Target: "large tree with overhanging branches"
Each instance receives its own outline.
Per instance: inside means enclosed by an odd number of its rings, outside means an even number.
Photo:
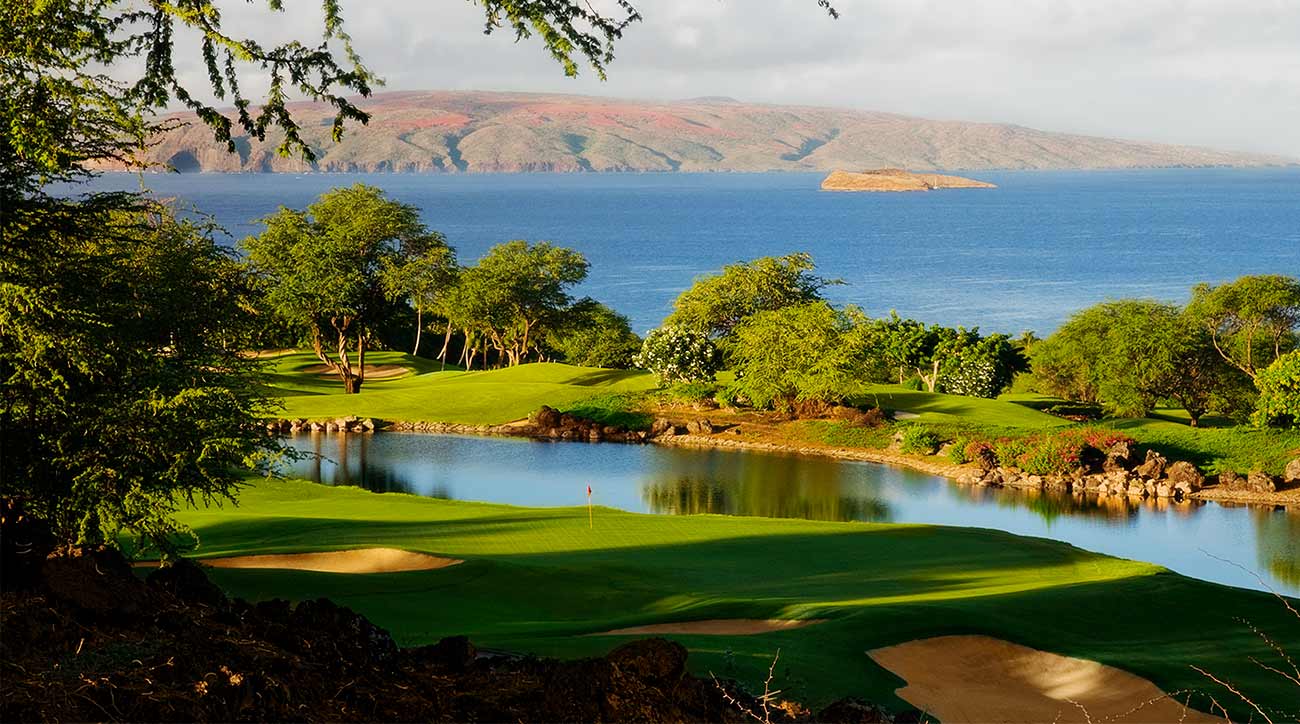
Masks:
[[[235,129],[260,140],[278,133],[280,154],[314,158],[301,138],[289,101],[305,97],[334,107],[333,138],[340,138],[349,124],[369,119],[349,98],[368,95],[381,81],[361,60],[346,32],[340,0],[322,0],[320,37],[269,45],[227,30],[218,0],[0,0],[0,382],[0,495],[23,497],[35,512],[53,521],[62,542],[117,542],[123,532],[170,551],[182,532],[170,514],[181,502],[232,500],[240,478],[237,469],[252,463],[274,448],[258,423],[269,402],[259,392],[257,366],[239,354],[249,342],[251,278],[214,243],[209,229],[178,221],[172,209],[136,193],[54,193],[53,184],[84,181],[105,165],[139,167],[149,140],[178,121],[158,114],[179,105],[185,107],[233,152]],[[603,79],[617,40],[641,15],[627,0],[617,0],[604,12],[582,0],[472,0],[484,10],[484,31],[537,39],[569,76],[585,66]],[[185,83],[176,65],[190,54],[200,58],[208,76],[196,86]],[[240,82],[257,75],[268,90],[261,99],[249,98]],[[290,12],[280,0],[261,3],[270,14]]]

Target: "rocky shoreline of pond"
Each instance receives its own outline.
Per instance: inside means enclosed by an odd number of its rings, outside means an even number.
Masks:
[[[1105,460],[1066,475],[1036,475],[1011,467],[1003,467],[987,457],[962,466],[931,456],[901,453],[897,439],[890,448],[878,449],[833,446],[770,435],[753,437],[742,424],[717,423],[697,413],[655,416],[648,429],[634,429],[595,422],[544,405],[525,419],[498,425],[411,421],[389,421],[351,416],[323,420],[283,419],[266,421],[266,429],[273,434],[325,433],[366,434],[380,431],[512,437],[559,441],[624,443],[737,450],[814,456],[898,466],[943,477],[963,486],[1015,489],[1140,500],[1194,501],[1300,507],[1300,457],[1289,463],[1280,477],[1257,471],[1244,475],[1233,471],[1208,476],[1188,461],[1172,461],[1152,449],[1139,456],[1136,447],[1123,442],[1105,451]]]

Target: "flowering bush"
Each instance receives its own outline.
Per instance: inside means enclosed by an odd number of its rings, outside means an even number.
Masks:
[[[964,360],[956,370],[941,379],[945,393],[991,399],[997,397],[1004,385],[1003,377],[990,359],[978,358]]]
[[[1111,429],[1087,427],[1070,429],[1022,438],[1001,438],[995,441],[980,439],[961,439],[949,453],[955,463],[975,462],[983,459],[1005,467],[1016,467],[1028,473],[1041,475],[1067,474],[1085,466],[1088,460],[1102,460],[1109,449],[1118,443],[1137,444],[1133,438]]]
[[[665,326],[651,332],[646,336],[640,352],[632,360],[636,367],[652,372],[659,377],[661,384],[711,380],[718,369],[720,356],[715,345],[706,335],[674,326]]]

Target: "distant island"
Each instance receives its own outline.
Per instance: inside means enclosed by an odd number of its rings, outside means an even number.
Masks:
[[[765,105],[718,96],[666,102],[569,95],[464,91],[383,92],[355,102],[372,117],[368,125],[352,124],[339,144],[331,141],[332,106],[308,102],[290,104],[302,136],[318,157],[314,165],[275,153],[282,137],[269,129],[264,140],[235,134],[233,154],[198,122],[162,134],[148,150],[145,160],[184,172],[401,172],[424,173],[505,172],[752,172],[783,171],[828,172],[834,169],[892,167],[923,171],[946,169],[1073,169],[1291,165],[1298,161],[1283,157],[1045,132],[1017,125],[931,120],[880,112],[818,107]]]
[[[836,169],[821,182],[821,190],[838,191],[881,192],[895,192],[928,191],[938,189],[973,188],[997,188],[995,184],[957,176],[928,173],[916,173],[896,168],[884,168],[857,172],[849,172]]]

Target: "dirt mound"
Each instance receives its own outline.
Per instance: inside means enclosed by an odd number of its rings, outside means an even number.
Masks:
[[[897,692],[899,697],[948,724],[964,722],[1151,722],[1155,721],[1210,722],[1223,721],[1191,709],[1172,699],[1145,678],[1099,663],[1055,654],[984,636],[947,636],[919,640],[868,652],[875,661],[909,682]]]
[[[380,573],[431,570],[461,564],[461,560],[390,548],[369,548],[341,551],[287,554],[254,555],[207,559],[201,560],[202,564],[219,568],[267,568],[355,574]]]
[[[0,599],[0,719],[4,721],[694,721],[746,722],[746,718],[713,681],[694,677],[686,671],[687,650],[679,644],[656,638],[625,643],[603,658],[561,661],[478,651],[465,637],[447,638],[431,646],[399,650],[389,633],[348,609],[321,598],[296,604],[276,599],[255,604],[229,599],[207,579],[202,567],[187,559],[153,571],[142,582],[116,550],[86,547],[64,555],[33,556],[43,532],[17,509],[4,504],[0,539],[6,547],[5,590]],[[833,721],[876,721],[874,709],[845,701],[828,709]],[[726,693],[754,711],[759,702],[734,685],[724,682]],[[789,721],[780,710],[772,721]]]
[[[704,635],[751,635],[799,628],[823,622],[822,619],[789,620],[769,619],[711,619],[638,626],[618,629],[592,634],[599,636],[626,635],[685,634]]]

